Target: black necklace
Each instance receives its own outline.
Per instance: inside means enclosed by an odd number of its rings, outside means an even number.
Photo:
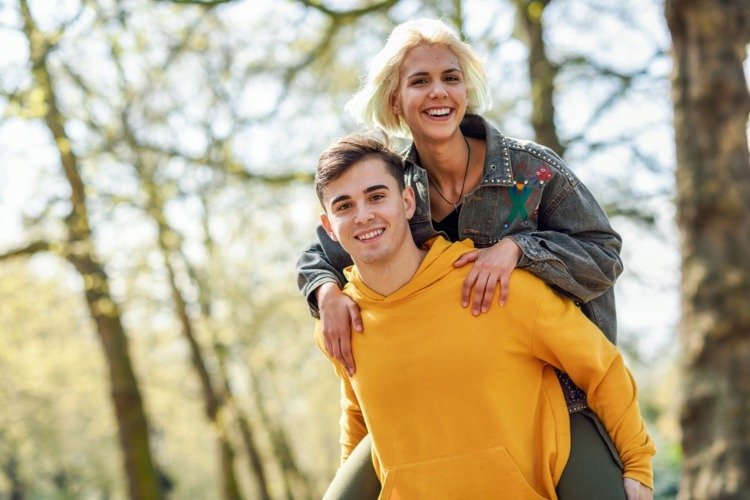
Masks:
[[[431,181],[431,185],[444,201],[450,204],[454,207],[454,211],[458,209],[458,206],[461,202],[463,198],[464,189],[470,163],[471,155],[471,149],[467,139],[463,134],[462,136],[466,144],[467,148],[467,159],[464,176],[462,181],[462,185],[459,197],[455,203],[448,200],[442,193],[439,189],[434,181]]]

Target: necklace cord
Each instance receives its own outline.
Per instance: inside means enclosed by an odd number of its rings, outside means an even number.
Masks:
[[[457,210],[459,205],[462,200],[469,167],[470,163],[471,155],[471,149],[466,136],[462,134],[464,140],[467,147],[467,160],[464,174],[461,187],[460,195],[455,203],[448,200],[439,189],[437,186],[437,184],[428,177],[431,182],[430,183],[435,190],[440,196],[443,200],[454,207],[454,210]]]

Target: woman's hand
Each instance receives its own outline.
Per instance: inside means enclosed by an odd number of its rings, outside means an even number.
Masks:
[[[473,261],[474,265],[464,281],[461,297],[462,306],[467,307],[473,292],[472,314],[478,315],[489,310],[496,285],[500,283],[500,294],[498,302],[502,307],[506,302],[508,295],[508,285],[510,275],[518,263],[522,255],[522,249],[510,238],[503,238],[502,240],[490,247],[474,250],[463,255],[454,262],[454,267],[461,267]]]
[[[653,500],[653,490],[634,479],[630,478],[624,478],[623,482],[627,500]]]
[[[335,283],[330,282],[322,285],[316,291],[321,321],[321,327],[325,342],[326,349],[330,355],[342,363],[347,372],[351,376],[355,373],[356,369],[351,349],[351,339],[352,327],[357,331],[363,331],[362,322],[358,306],[353,300],[342,292]]]

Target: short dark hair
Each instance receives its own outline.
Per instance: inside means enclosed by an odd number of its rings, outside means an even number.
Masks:
[[[403,162],[402,158],[386,144],[378,139],[366,134],[349,134],[337,140],[322,152],[317,163],[315,178],[315,190],[321,205],[326,209],[323,197],[323,191],[330,183],[340,177],[353,165],[363,160],[374,157],[380,159],[384,162],[387,172],[397,181],[400,192],[405,189]]]

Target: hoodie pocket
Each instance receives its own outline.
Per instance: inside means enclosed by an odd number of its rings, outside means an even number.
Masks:
[[[526,500],[537,500],[542,498],[526,481],[504,446],[482,449],[407,464],[386,469],[382,490],[379,500],[422,500],[449,499],[464,500],[475,499],[480,500],[503,498]]]

